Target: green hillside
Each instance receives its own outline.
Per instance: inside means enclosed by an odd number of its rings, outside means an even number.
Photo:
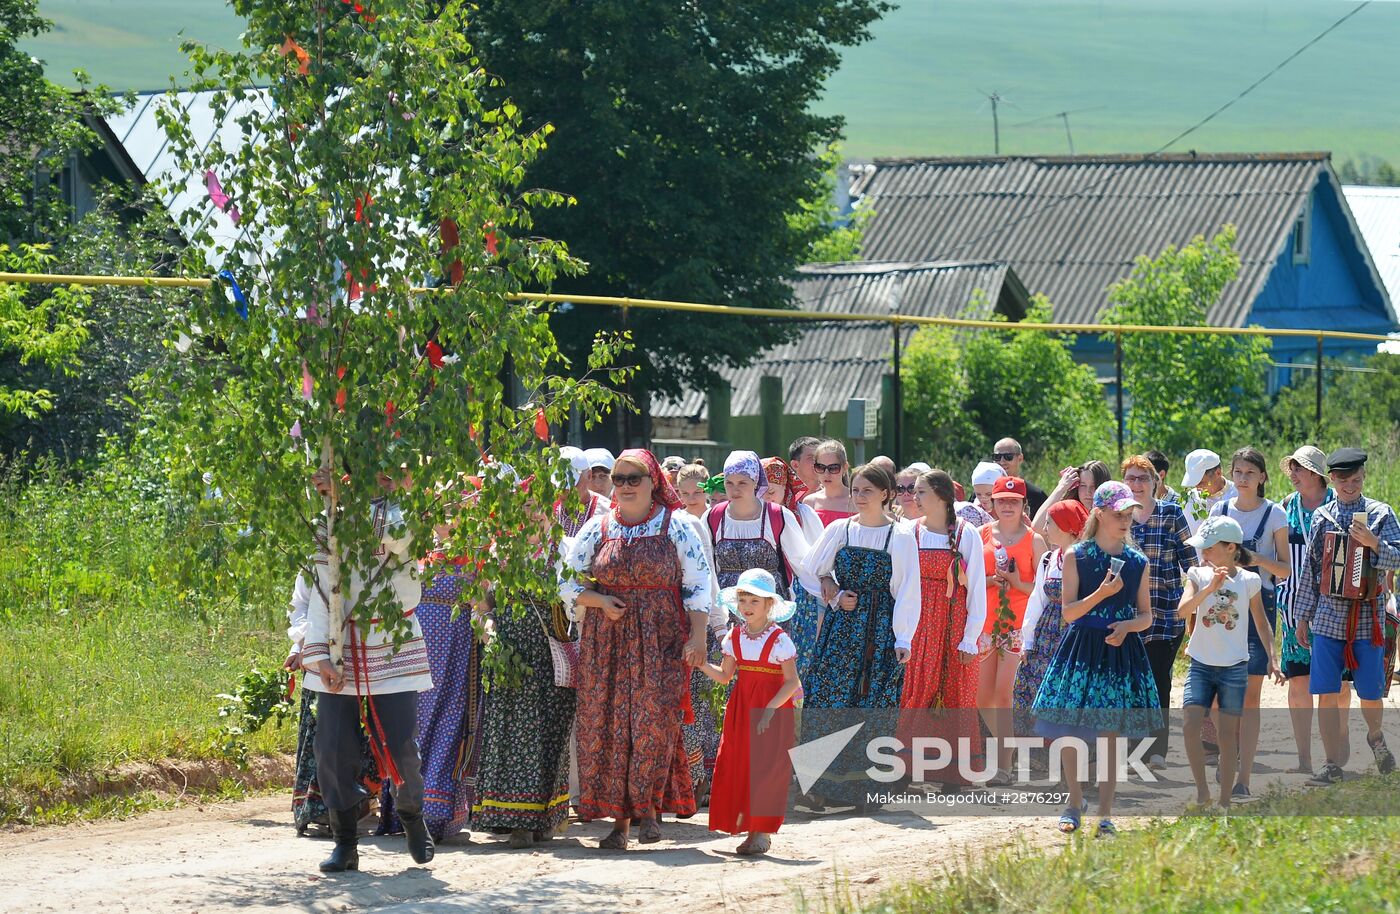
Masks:
[[[1025,123],[1067,109],[1076,152],[1151,151],[1244,88],[1356,4],[1339,0],[906,0],[875,27],[875,40],[850,51],[820,107],[847,116],[847,152],[854,156],[913,154],[980,154],[992,152],[991,111],[981,92],[998,92],[1012,103],[1001,108],[1003,153],[1067,152],[1064,123],[1057,118]],[[1207,151],[1331,149],[1341,157],[1368,155],[1400,161],[1400,2],[1374,2],[1229,111],[1176,148]],[[57,79],[78,65],[115,88],[162,89],[183,67],[178,35],[228,46],[238,43],[239,20],[221,0],[41,0],[41,11],[57,22],[56,31],[31,45]]]

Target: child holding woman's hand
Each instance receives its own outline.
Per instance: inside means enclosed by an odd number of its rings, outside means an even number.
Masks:
[[[793,698],[800,688],[795,644],[777,624],[791,617],[794,605],[782,599],[772,573],[756,568],[742,572],[735,587],[722,590],[720,600],[739,620],[720,642],[724,653],[722,666],[702,662],[699,669],[721,685],[738,677],[728,701],[714,775],[709,810],[709,829],[733,834],[748,832],[736,852],[742,855],[766,854],[783,820],[792,773],[789,750],[794,744]]]

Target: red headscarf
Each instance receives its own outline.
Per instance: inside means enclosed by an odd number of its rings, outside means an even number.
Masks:
[[[1088,513],[1081,502],[1076,498],[1055,503],[1050,506],[1048,513],[1049,519],[1055,523],[1061,530],[1075,537],[1080,536],[1088,520]]]
[[[803,488],[802,484],[786,461],[778,457],[768,457],[761,461],[764,472],[770,484],[784,486],[783,506],[796,513],[799,494],[799,490]]]
[[[677,492],[662,469],[659,462],[653,453],[646,449],[634,448],[625,450],[617,457],[617,461],[628,459],[641,464],[646,468],[653,484],[652,501],[656,504],[673,511],[680,509],[682,504]]]

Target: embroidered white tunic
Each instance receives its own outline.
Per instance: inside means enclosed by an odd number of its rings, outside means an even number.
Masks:
[[[329,691],[313,668],[319,661],[331,659],[330,642],[333,627],[335,638],[343,639],[345,683],[342,694],[385,694],[432,689],[427,652],[419,622],[413,612],[422,598],[417,563],[410,555],[411,539],[399,506],[380,502],[375,507],[375,526],[382,531],[377,568],[353,574],[347,557],[344,564],[345,616],[332,622],[326,600],[331,591],[328,557],[321,553],[316,559],[317,584],[311,588],[302,663],[307,667],[303,687],[320,692]],[[376,621],[364,636],[350,621],[350,611],[362,598],[371,599],[388,589],[408,616],[411,636],[395,651],[392,637]],[[386,565],[390,569],[373,584],[373,590],[366,594],[367,581]]]
[[[967,523],[962,523],[958,551],[962,559],[962,574],[967,590],[967,618],[964,631],[957,650],[965,653],[974,654],[978,652],[978,641],[984,625],[987,611],[986,601],[987,591],[983,545],[977,528]],[[932,531],[920,524],[918,529],[922,532],[917,546],[921,549],[936,549],[945,550],[949,548],[949,538],[946,534]]]
[[[589,586],[588,580],[593,560],[602,541],[602,526],[604,518],[609,518],[609,536],[626,540],[640,537],[660,535],[666,511],[658,511],[641,525],[625,526],[614,509],[606,514],[594,517],[587,522],[570,544],[564,557],[564,565],[568,573],[560,575],[559,592],[570,619],[577,619],[577,599]],[[705,612],[710,618],[710,626],[714,627],[715,591],[714,574],[703,543],[703,538],[692,524],[681,517],[679,511],[672,516],[667,535],[676,549],[682,572],[682,579],[679,583],[682,606],[686,612]]]
[[[864,527],[854,516],[835,521],[825,529],[821,537],[808,553],[804,569],[813,578],[818,579],[832,573],[836,555],[847,544],[849,531],[849,546],[882,550],[888,536],[892,567],[890,589],[894,602],[892,625],[896,648],[909,648],[921,614],[921,594],[918,553],[912,526],[897,522],[874,527]]]

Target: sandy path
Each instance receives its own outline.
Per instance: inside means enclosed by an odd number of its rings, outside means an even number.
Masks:
[[[601,852],[595,846],[607,829],[601,822],[574,826],[542,850],[511,852],[502,840],[478,834],[473,844],[447,843],[429,867],[416,867],[402,850],[402,838],[363,838],[361,873],[321,878],[315,866],[328,850],[328,841],[294,837],[286,794],[232,804],[154,813],[128,821],[57,827],[0,834],[0,912],[179,912],[205,914],[270,911],[406,913],[523,911],[546,905],[560,911],[621,912],[665,910],[670,914],[708,914],[715,911],[793,911],[798,890],[812,898],[832,893],[839,880],[848,881],[850,894],[865,898],[887,885],[937,874],[943,866],[1017,839],[1050,846],[1062,842],[1047,817],[1006,816],[1006,809],[977,816],[921,816],[909,811],[889,811],[871,818],[792,813],[767,859],[754,861],[732,855],[737,839],[710,835],[703,818],[665,824],[666,841],[620,854]],[[1266,725],[1255,777],[1257,794],[1265,781],[1299,787],[1305,775],[1285,773],[1297,760],[1288,728]],[[1174,764],[1164,774],[1169,789],[1184,802],[1195,796],[1177,735],[1173,740]],[[1128,787],[1120,800],[1120,826],[1131,826],[1144,794]],[[1352,772],[1370,766],[1370,754],[1360,743],[1360,713],[1354,711]],[[1400,705],[1392,698],[1386,727],[1393,748],[1400,748]],[[1284,690],[1268,687],[1267,705],[1282,704]]]

